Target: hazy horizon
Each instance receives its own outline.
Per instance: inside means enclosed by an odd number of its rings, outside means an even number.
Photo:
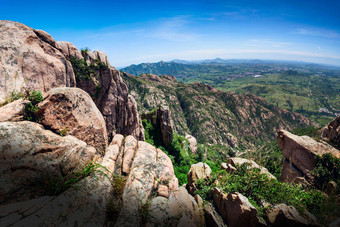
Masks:
[[[188,61],[219,58],[226,59],[247,59],[300,61],[340,66],[340,18],[338,14],[340,7],[340,2],[328,0],[320,2],[315,0],[307,1],[272,1],[260,0],[255,2],[250,0],[232,1],[209,0],[171,1],[95,1],[66,1],[50,2],[36,1],[32,4],[25,1],[17,1],[3,0],[2,5],[2,11],[0,19],[11,20],[25,24],[35,29],[41,29],[49,33],[58,41],[68,41],[76,45],[79,49],[87,47],[91,50],[101,50],[107,53],[111,65],[118,67],[149,62],[169,61],[175,59],[179,59]]]

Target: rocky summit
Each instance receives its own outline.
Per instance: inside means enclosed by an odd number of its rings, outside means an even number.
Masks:
[[[45,31],[33,29],[20,23],[2,20],[0,27],[0,226],[193,226],[326,226],[339,224],[340,188],[340,152],[338,146],[339,118],[334,119],[320,131],[315,130],[319,140],[293,134],[288,131],[298,126],[311,126],[310,119],[269,104],[263,99],[251,94],[241,95],[220,91],[211,86],[197,82],[192,84],[179,83],[175,77],[144,74],[137,77],[122,72],[111,66],[105,53],[100,51],[79,50],[71,43],[64,41],[56,41]],[[277,129],[277,143],[275,149],[283,161],[279,163],[281,176],[279,180],[272,174],[273,166],[243,157],[250,154],[248,148],[259,149],[256,145],[265,143],[275,136]],[[238,148],[243,152],[233,152]]]

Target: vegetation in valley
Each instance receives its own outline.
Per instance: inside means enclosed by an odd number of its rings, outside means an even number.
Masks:
[[[258,211],[258,217],[264,217],[265,211],[273,205],[282,203],[294,206],[297,210],[301,212],[306,209],[317,217],[321,219],[329,214],[323,212],[324,205],[330,202],[319,191],[312,189],[308,190],[304,189],[300,186],[292,185],[285,183],[281,183],[274,179],[269,179],[265,174],[261,174],[259,169],[251,169],[246,166],[249,165],[245,163],[237,167],[237,171],[234,173],[228,173],[223,170],[213,173],[211,177],[197,182],[197,189],[195,193],[200,195],[204,200],[212,202],[213,200],[213,191],[214,187],[217,187],[227,194],[231,192],[239,192],[248,198],[250,202]],[[264,205],[268,203],[271,205]]]
[[[221,163],[229,157],[230,152],[227,148],[223,146],[215,145],[206,146],[202,144],[198,144],[197,151],[194,155],[188,146],[188,140],[182,135],[174,133],[173,139],[171,143],[168,147],[165,147],[161,139],[160,135],[161,135],[159,126],[154,124],[150,121],[143,119],[142,121],[145,131],[145,141],[159,148],[169,156],[172,161],[174,168],[175,174],[179,181],[179,184],[182,185],[187,182],[187,175],[190,169],[191,165],[200,162],[205,162],[210,165],[214,172],[218,170]]]
[[[271,104],[292,111],[298,112],[310,118],[321,125],[325,125],[333,117],[335,113],[340,113],[340,69],[319,65],[295,63],[252,61],[225,61],[221,59],[213,61],[196,63],[159,62],[157,63],[145,63],[138,65],[132,65],[121,70],[136,75],[144,73],[152,73],[158,75],[171,75],[176,77],[179,82],[192,83],[196,81],[208,84],[223,91],[231,91],[241,94],[250,93],[265,98]]]
[[[300,120],[302,116],[297,116],[289,112],[280,110],[274,105],[269,104],[265,100],[250,94],[238,95],[232,93],[215,90],[210,86],[202,84],[186,84],[164,77],[159,77],[151,75],[142,75],[137,77],[123,73],[123,77],[137,102],[139,112],[142,113],[150,110],[156,107],[160,104],[169,106],[174,124],[174,129],[176,133],[183,135],[187,133],[193,135],[201,144],[228,144],[237,150],[243,150],[250,147],[264,143],[273,139],[275,135],[275,128],[279,128],[284,125],[288,129],[306,126],[305,122]]]
[[[312,172],[312,173],[315,177],[315,187],[321,190],[325,190],[327,186],[327,184],[331,181],[333,181],[338,185],[340,185],[340,159],[335,157],[330,154],[325,154],[321,156],[316,156],[317,163],[316,166]],[[340,192],[340,187],[338,186],[336,192],[333,193],[339,194]]]

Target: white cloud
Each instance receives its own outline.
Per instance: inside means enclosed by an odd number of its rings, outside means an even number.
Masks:
[[[154,28],[150,29],[146,36],[151,37],[163,39],[173,41],[182,42],[186,42],[200,37],[201,35],[196,33],[188,32],[186,28],[187,28],[187,25],[191,23],[190,16],[177,16],[177,17],[161,19],[163,20]]]
[[[340,38],[340,33],[333,30],[324,29],[316,28],[300,28],[296,30],[295,33],[302,35],[319,36],[319,37],[332,38]]]
[[[293,43],[287,42],[278,41],[264,40],[252,39],[247,41],[249,42],[245,44],[247,45],[245,46],[249,46],[259,48],[273,47],[278,48],[290,46]]]

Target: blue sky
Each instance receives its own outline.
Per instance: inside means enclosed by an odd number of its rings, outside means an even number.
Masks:
[[[25,24],[31,27],[44,30],[49,33],[57,40],[69,41],[75,44],[79,49],[87,47],[91,50],[101,50],[106,52],[112,65],[118,67],[145,62],[153,62],[176,59],[191,60],[209,59],[213,58],[295,60],[340,65],[340,0],[325,0],[321,1],[311,0],[285,0],[241,0],[237,1],[211,0],[133,1],[126,0],[108,1],[80,1],[76,0],[62,1],[26,1],[0,0],[1,10],[0,19],[14,20]]]

